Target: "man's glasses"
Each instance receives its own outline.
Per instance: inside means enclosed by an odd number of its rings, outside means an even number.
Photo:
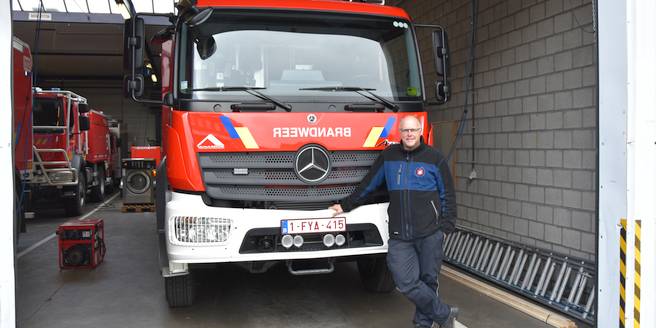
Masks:
[[[403,133],[407,134],[410,133],[417,133],[421,131],[421,128],[406,128],[404,129],[400,129],[400,132]]]

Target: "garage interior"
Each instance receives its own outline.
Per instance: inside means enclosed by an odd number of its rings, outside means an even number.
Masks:
[[[572,280],[578,270],[589,280],[578,303],[585,304],[594,290],[597,249],[597,35],[594,0],[438,0],[386,1],[407,11],[415,23],[443,25],[449,35],[452,100],[443,106],[432,102],[434,73],[430,30],[417,29],[430,122],[437,131],[434,143],[448,152],[462,120],[463,131],[456,144],[451,163],[457,189],[459,240],[454,233],[449,243],[474,250],[483,236],[499,247],[497,261],[503,262],[503,251],[537,254],[553,262],[572,261]],[[379,296],[361,290],[356,265],[340,263],[332,275],[290,276],[282,266],[265,274],[247,274],[235,267],[221,266],[201,270],[200,278],[203,288],[192,308],[168,309],[158,268],[155,213],[121,213],[121,196],[115,193],[102,202],[86,204],[85,212],[105,220],[107,252],[104,264],[91,271],[60,271],[57,265],[56,226],[71,219],[57,210],[37,212],[27,223],[27,232],[22,234],[17,248],[16,313],[19,327],[87,327],[91,326],[194,327],[215,326],[238,327],[405,327],[415,308],[397,291]],[[124,97],[123,68],[123,19],[113,1],[63,0],[41,1],[12,0],[14,35],[30,45],[33,55],[35,87],[71,90],[86,97],[92,107],[121,122],[121,154],[127,159],[130,146],[160,146],[160,106],[137,104]],[[548,327],[552,326],[487,296],[450,276],[441,276],[439,293],[446,301],[461,308],[460,322],[466,327]],[[170,13],[174,10],[173,0],[134,1],[138,12]],[[467,255],[452,253],[446,266],[475,278],[485,277],[467,269]],[[550,308],[581,328],[594,326],[594,303],[585,316],[566,314]],[[168,23],[166,17],[147,18],[147,35],[152,36]],[[160,82],[147,82],[149,99],[160,97]],[[527,297],[519,291],[510,289],[515,297]],[[153,49],[155,60],[159,50]]]

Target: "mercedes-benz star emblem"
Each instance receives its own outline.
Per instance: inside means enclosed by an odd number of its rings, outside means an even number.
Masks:
[[[316,184],[326,179],[330,172],[331,168],[331,163],[329,154],[323,147],[316,145],[306,145],[298,151],[295,160],[295,171],[300,180],[308,184]]]

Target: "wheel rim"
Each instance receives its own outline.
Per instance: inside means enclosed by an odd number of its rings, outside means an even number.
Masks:
[[[83,181],[81,177],[80,177],[78,185],[79,191],[78,189],[78,194],[80,198],[79,201],[80,207],[83,207],[85,203],[85,189],[86,189]]]
[[[104,196],[105,192],[105,179],[104,174],[101,174],[100,185],[100,191],[101,197]]]

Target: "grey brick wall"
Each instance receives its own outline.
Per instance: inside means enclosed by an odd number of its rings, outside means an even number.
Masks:
[[[466,134],[457,148],[456,178],[459,225],[475,228],[503,238],[594,261],[595,244],[596,114],[596,48],[592,22],[592,6],[590,0],[479,0],[474,98],[476,134],[472,134],[472,121],[467,121]],[[390,1],[407,10],[416,23],[441,24],[447,29],[451,51],[451,77],[453,97],[447,105],[429,107],[429,117],[432,122],[454,120],[461,116],[464,102],[464,77],[468,51],[470,2],[457,0]],[[432,95],[430,84],[435,80],[432,60],[430,31],[419,29],[418,36],[429,100]],[[478,179],[468,181],[474,153]],[[472,149],[472,137],[476,145]]]

